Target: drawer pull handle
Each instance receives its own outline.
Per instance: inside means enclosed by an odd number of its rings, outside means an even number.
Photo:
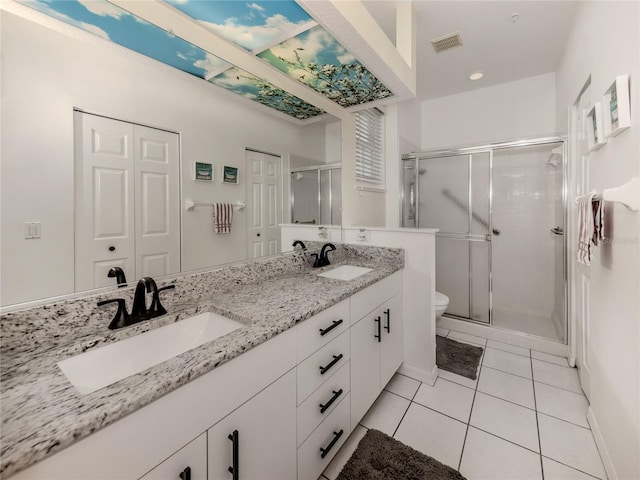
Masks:
[[[378,341],[380,344],[381,340],[381,317],[379,316],[374,319],[375,320],[373,321],[377,323],[377,334],[374,335],[374,336]]]
[[[228,467],[228,470],[232,475],[233,480],[239,480],[239,434],[238,430],[234,430],[233,433],[228,435],[229,440],[231,440],[233,445],[232,450],[232,466]]]
[[[324,413],[335,401],[343,392],[343,389],[339,389],[338,391],[332,391],[333,395],[329,401],[325,404],[321,404],[319,405],[320,409],[320,413]]]
[[[383,328],[388,332],[386,333],[390,333],[390,309],[388,308],[383,312],[386,316],[386,326]]]
[[[328,333],[339,325],[343,323],[343,319],[339,319],[341,320],[334,320],[330,326],[324,329],[319,329],[321,337]]]
[[[341,429],[339,432],[333,432],[334,437],[331,441],[327,446],[326,448],[320,448],[321,453],[321,457],[323,460],[343,434],[345,430]]]
[[[191,470],[189,466],[187,466],[179,475],[180,479],[185,480],[191,480]]]
[[[338,354],[340,355],[333,355],[333,359],[330,363],[325,366],[321,366],[319,367],[321,375],[323,375],[328,371],[337,363],[343,358],[343,354]]]

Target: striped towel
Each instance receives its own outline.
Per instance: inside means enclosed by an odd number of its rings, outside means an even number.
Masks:
[[[596,246],[598,246],[600,241],[606,240],[604,233],[604,207],[605,203],[603,199],[597,200],[594,199],[592,202],[592,206],[594,221],[594,229],[592,239],[592,243]]]
[[[233,205],[230,203],[213,203],[213,218],[214,232],[222,234],[231,233],[231,228],[233,216]]]
[[[591,258],[591,245],[594,235],[594,224],[593,199],[596,193],[592,193],[587,195],[582,196],[577,199],[578,207],[578,222],[577,259],[579,263],[589,266]]]

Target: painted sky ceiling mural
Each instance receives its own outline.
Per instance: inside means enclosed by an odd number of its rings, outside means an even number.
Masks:
[[[244,48],[283,72],[343,107],[349,107],[392,96],[391,92],[324,29],[320,26],[293,0],[277,1],[272,0],[251,2],[239,0],[166,0],[169,4],[200,23],[217,35]],[[23,4],[171,66],[209,81],[214,84],[301,120],[322,114],[322,110],[279,88],[229,64],[216,56],[103,0],[18,0]]]

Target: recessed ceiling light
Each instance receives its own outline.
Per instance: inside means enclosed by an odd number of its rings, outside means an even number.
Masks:
[[[476,81],[474,80],[480,80],[485,75],[481,72],[479,71],[473,73],[469,76],[470,80]]]

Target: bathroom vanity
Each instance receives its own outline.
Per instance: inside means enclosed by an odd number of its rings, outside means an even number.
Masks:
[[[402,269],[404,265],[403,250],[339,245],[332,266],[311,270],[308,252],[257,260],[196,276],[176,278],[176,290],[184,293],[167,302],[167,311],[175,313],[98,338],[87,336],[48,351],[21,366],[18,352],[11,369],[3,365],[2,416],[2,476],[16,479],[91,478],[193,479],[294,478],[316,480],[403,361]],[[56,362],[90,349],[197,315],[208,310],[242,323],[243,327],[183,354],[89,394],[80,395],[57,367]],[[363,268],[360,275],[348,280],[317,275],[335,269],[340,263]],[[3,317],[3,334],[20,320],[21,311]],[[6,337],[13,343],[20,337],[14,332]],[[103,314],[105,330],[110,312]]]

